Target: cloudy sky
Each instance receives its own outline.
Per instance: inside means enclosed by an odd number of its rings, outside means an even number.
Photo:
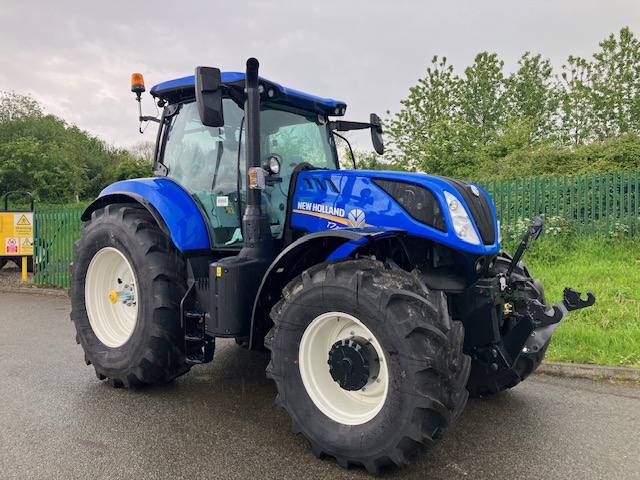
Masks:
[[[603,39],[627,25],[640,38],[640,3],[636,0],[340,0],[309,1],[299,0],[181,1],[0,0],[0,90],[32,95],[46,110],[116,146],[129,146],[140,140],[153,140],[153,134],[138,134],[137,106],[130,88],[131,72],[143,73],[148,87],[166,80],[192,74],[196,65],[216,66],[225,71],[243,71],[247,57],[254,56],[261,62],[261,75],[298,90],[346,101],[349,106],[346,119],[367,121],[369,112],[397,111],[412,86],[424,75],[433,55],[446,56],[460,74],[480,51],[496,52],[510,71],[524,52],[540,53],[551,60],[557,72],[570,54],[590,57]],[[156,114],[150,95],[145,95],[144,114]]]

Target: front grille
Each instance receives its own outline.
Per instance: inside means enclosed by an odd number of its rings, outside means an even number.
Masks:
[[[384,179],[373,179],[373,182],[382,189],[404,208],[411,217],[420,222],[443,232],[446,232],[446,226],[440,206],[434,194],[426,188],[415,184],[388,180]]]

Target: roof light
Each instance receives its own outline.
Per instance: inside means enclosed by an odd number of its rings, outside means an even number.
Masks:
[[[145,92],[145,87],[143,75],[139,73],[133,73],[131,79],[131,91],[137,94],[141,94],[141,93]]]

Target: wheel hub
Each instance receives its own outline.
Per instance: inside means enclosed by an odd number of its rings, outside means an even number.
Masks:
[[[128,306],[131,306],[135,304],[135,296],[133,288],[131,285],[125,285],[121,291],[111,290],[108,296],[110,303],[115,305],[119,301]]]
[[[371,343],[362,337],[351,337],[353,338],[340,340],[333,345],[328,355],[328,363],[330,367],[330,373],[333,379],[342,388],[349,391],[353,391],[360,390],[368,384],[370,379],[376,380],[379,370],[379,360],[377,357],[375,349]]]

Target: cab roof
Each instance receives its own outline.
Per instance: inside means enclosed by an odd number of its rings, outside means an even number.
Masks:
[[[319,97],[285,87],[259,76],[259,83],[261,91],[261,100],[268,101],[274,103],[298,108],[325,116],[343,116],[346,110],[346,103],[332,99]],[[170,104],[195,99],[195,76],[191,75],[161,83],[152,87],[150,91],[151,95]],[[222,84],[243,93],[245,86],[245,73],[237,72],[221,72]]]

